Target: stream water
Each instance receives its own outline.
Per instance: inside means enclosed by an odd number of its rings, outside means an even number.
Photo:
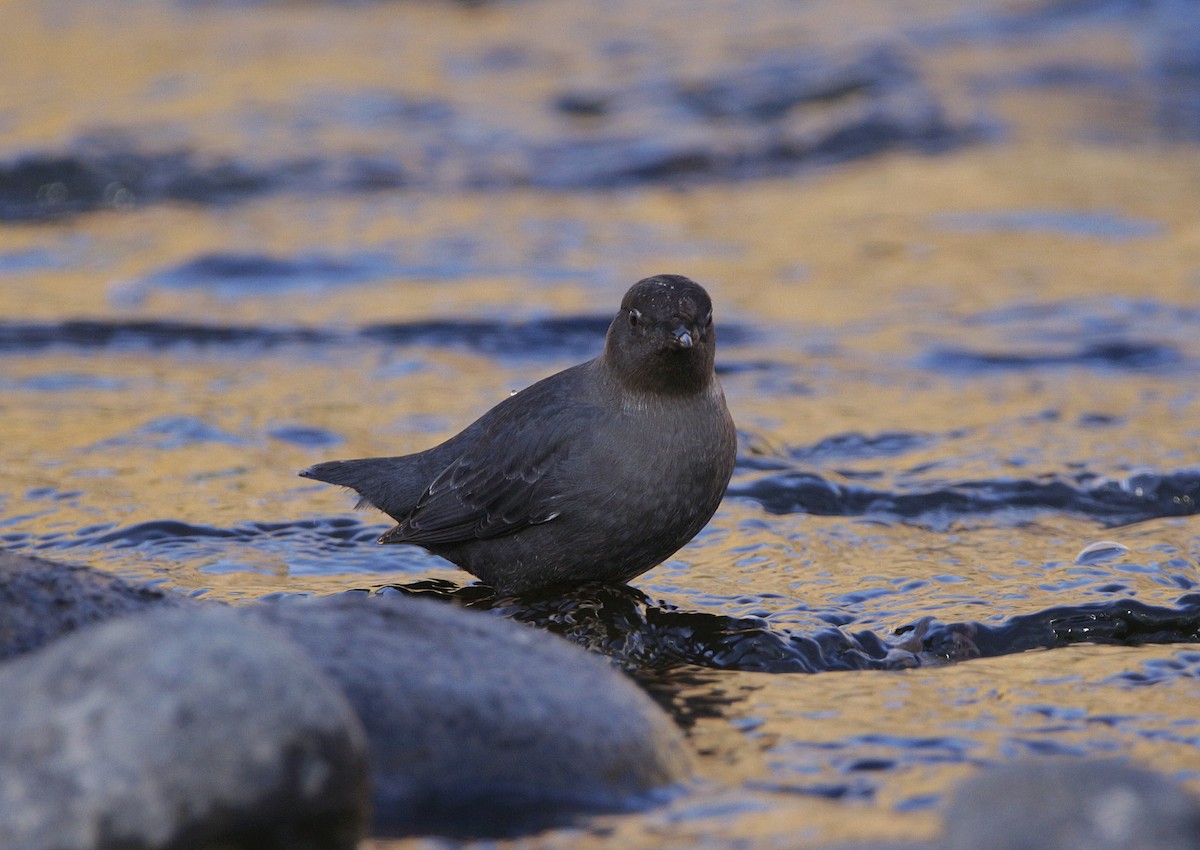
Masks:
[[[1200,13],[1192,2],[861,2],[852,21],[841,3],[567,2],[254,3],[43,0],[0,8],[0,547],[99,567],[225,601],[354,590],[432,594],[536,623],[615,657],[675,715],[699,754],[696,787],[667,805],[520,839],[532,847],[789,847],[934,835],[947,794],[983,763],[1052,756],[1122,756],[1200,788],[1200,153]],[[739,464],[722,510],[693,543],[626,589],[596,587],[519,603],[486,598],[461,571],[415,548],[373,545],[386,523],[341,491],[295,477],[317,460],[419,451],[456,432],[511,391],[600,351],[605,325],[630,282],[658,272],[685,273],[707,286],[717,306],[719,372],[740,433]]]

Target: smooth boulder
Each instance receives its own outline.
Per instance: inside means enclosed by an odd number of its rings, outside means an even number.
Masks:
[[[145,585],[132,584],[112,575],[83,566],[76,566],[0,550],[0,660],[35,650],[51,641],[77,629],[123,615],[161,608],[181,607],[195,603],[185,596]]]
[[[687,778],[691,762],[679,729],[645,693],[609,663],[554,636],[499,618],[424,599],[349,594],[312,600],[282,600],[250,608],[246,613],[284,630],[341,687],[362,718],[372,750],[377,827],[388,831],[454,834],[506,834],[585,810],[622,809]]]
[[[945,850],[1078,850],[1197,850],[1200,846],[1200,800],[1164,776],[1112,760],[1080,759],[1021,762],[989,768],[967,782],[956,794],[947,814],[943,842]]]
[[[232,609],[196,607],[125,617],[62,637],[51,646],[0,664],[0,847],[27,850],[86,850],[142,848],[351,848],[363,834],[369,815],[367,754],[361,723],[340,691],[286,638]]]

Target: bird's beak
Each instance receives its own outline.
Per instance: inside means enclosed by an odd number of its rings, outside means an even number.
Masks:
[[[685,349],[689,349],[693,346],[694,342],[692,334],[687,327],[681,324],[671,332],[678,347]]]

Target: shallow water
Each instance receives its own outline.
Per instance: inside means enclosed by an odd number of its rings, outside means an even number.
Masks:
[[[760,4],[735,16],[722,5],[661,6],[549,4],[45,3],[5,6],[0,54],[0,336],[0,546],[98,566],[220,599],[394,588],[452,596],[557,630],[619,658],[684,723],[699,755],[697,786],[666,806],[524,838],[526,846],[790,846],[932,834],[945,796],[980,763],[1046,755],[1124,755],[1200,787],[1198,505],[1200,501],[1200,150],[1200,22],[1189,3],[868,4],[849,22],[834,3]],[[693,544],[633,583],[644,596],[594,591],[525,605],[479,602],[462,573],[417,549],[372,544],[386,524],[341,492],[294,476],[318,459],[416,451],[452,434],[512,390],[599,351],[607,318],[631,281],[659,271],[693,275],[718,303],[720,374],[741,433],[739,465],[723,509]]]

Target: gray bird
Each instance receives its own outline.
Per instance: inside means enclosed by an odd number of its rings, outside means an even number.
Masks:
[[[598,580],[623,583],[661,563],[695,536],[715,513],[735,467],[736,433],[714,366],[716,341],[710,297],[700,285],[681,275],[659,275],[641,280],[627,292],[609,328],[603,355],[546,378],[502,401],[459,434],[431,449],[406,456],[323,462],[302,471],[301,476],[351,488],[361,495],[358,507],[375,506],[398,522],[378,542],[415,544],[458,565],[502,593],[516,594],[544,586]]]

